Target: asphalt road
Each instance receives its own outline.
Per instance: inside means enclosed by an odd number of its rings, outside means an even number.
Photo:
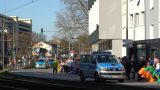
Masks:
[[[21,78],[22,79],[26,81],[28,81],[41,82],[46,84],[46,83],[56,84],[54,85],[51,85],[52,88],[56,88],[55,87],[55,85],[59,85],[65,86],[60,89],[60,90],[62,89],[66,90],[66,86],[69,90],[72,88],[72,90],[73,90],[73,87],[79,89],[77,88],[81,88],[81,90],[89,89],[94,90],[103,90],[107,89],[116,90],[136,90],[160,90],[160,84],[158,83],[150,83],[143,81],[129,80],[125,80],[125,82],[121,83],[120,83],[116,81],[111,81],[99,82],[95,82],[94,79],[88,79],[84,82],[80,82],[79,79],[78,75],[72,74],[61,74],[63,73],[57,74],[52,75],[52,69],[22,69],[20,70],[16,70],[8,72],[12,75],[17,76],[16,80],[19,79],[21,79],[17,77],[24,76],[27,76],[27,78]],[[42,88],[46,86],[40,85],[43,87],[39,87],[39,83],[35,88]],[[31,86],[29,85],[25,85],[29,87]],[[7,75],[4,76],[8,77]],[[67,87],[69,86],[70,88]],[[29,90],[31,89],[30,87]],[[34,85],[33,83],[32,85]],[[49,86],[48,88],[50,88]],[[57,89],[59,89],[58,87]],[[14,78],[15,80],[15,77]]]

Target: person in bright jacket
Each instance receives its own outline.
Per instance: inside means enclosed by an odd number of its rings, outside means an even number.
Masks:
[[[56,58],[53,63],[53,74],[56,73],[57,73],[58,61]]]
[[[60,73],[61,69],[61,63],[62,62],[58,61],[57,70],[58,73]]]

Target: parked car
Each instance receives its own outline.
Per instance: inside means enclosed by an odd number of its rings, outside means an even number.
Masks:
[[[37,68],[48,68],[48,64],[47,60],[43,59],[38,59],[40,60],[36,61],[35,66]]]
[[[54,59],[48,59],[48,66],[51,67],[53,66]]]
[[[98,52],[96,53],[94,53],[81,55],[80,59],[79,68],[79,72],[80,80],[83,81],[86,79],[84,78],[93,78],[97,81],[103,80],[103,81],[108,79],[111,80],[118,80],[119,82],[123,82],[125,77],[125,71],[124,67],[116,57],[110,53]]]

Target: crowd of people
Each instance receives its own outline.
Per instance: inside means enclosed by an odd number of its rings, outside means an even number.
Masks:
[[[79,59],[70,58],[65,60],[64,60],[57,58],[55,60],[54,58],[53,67],[53,74],[56,73],[71,73],[78,74],[79,65],[78,62],[79,64]]]
[[[160,67],[160,62],[159,58],[155,55],[153,58],[149,57],[148,56],[148,60],[142,56],[137,60],[134,60],[136,59],[132,56],[129,60],[129,58],[125,56],[121,58],[120,58],[121,60],[122,65],[123,63],[126,72],[126,76],[128,80],[133,79],[141,80],[143,79],[139,73],[138,73],[140,69],[148,66],[152,66],[156,69],[159,69]],[[79,66],[79,59],[69,58],[65,60],[64,60],[57,58],[54,60],[53,67],[53,74],[58,73],[69,73],[78,74]]]
[[[148,60],[142,56],[138,59],[140,60],[135,60],[135,58],[133,56],[129,59],[125,56],[121,58],[121,61],[125,68],[126,74],[127,79],[130,80],[131,79],[135,79],[137,76],[137,80],[142,80],[143,79],[139,73],[138,75],[138,71],[142,68],[149,66],[152,66],[156,69],[160,68],[160,61],[158,57],[157,56],[156,54],[153,58],[149,57]]]

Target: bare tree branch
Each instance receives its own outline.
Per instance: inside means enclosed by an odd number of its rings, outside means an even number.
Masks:
[[[84,33],[87,33],[88,35],[88,10],[87,1],[89,0],[61,0],[64,5],[66,6],[63,11],[57,12],[57,13],[55,25],[57,29],[58,31],[59,29],[59,33],[54,37],[64,38],[68,40],[69,42],[72,39],[73,35],[73,34],[78,33],[80,35]]]

